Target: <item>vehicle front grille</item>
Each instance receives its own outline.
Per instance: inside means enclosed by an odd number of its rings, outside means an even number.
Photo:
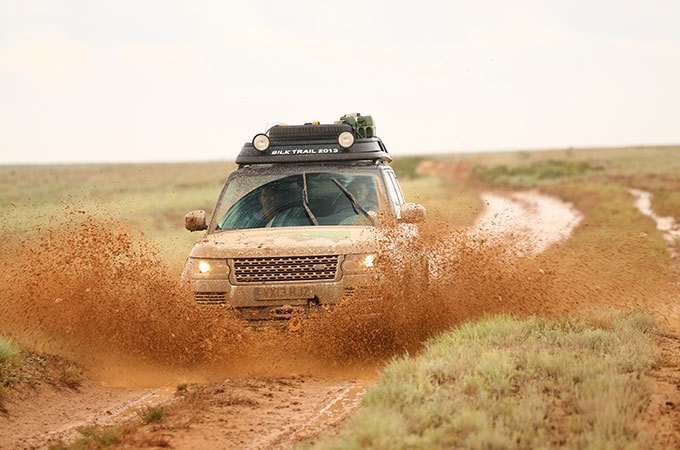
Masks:
[[[325,255],[321,256],[300,256],[245,258],[233,259],[235,282],[241,283],[304,281],[335,280],[337,273],[339,259],[338,255]]]
[[[226,292],[195,292],[194,295],[195,300],[198,304],[213,305],[226,304]]]

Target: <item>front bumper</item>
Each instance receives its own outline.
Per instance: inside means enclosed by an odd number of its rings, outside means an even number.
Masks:
[[[376,283],[373,273],[364,275],[344,275],[340,280],[324,282],[298,282],[246,284],[234,285],[228,280],[218,280],[196,279],[191,281],[195,301],[202,305],[226,305],[234,309],[243,319],[250,320],[289,319],[297,315],[306,315],[312,307],[333,305],[356,295],[369,296]]]

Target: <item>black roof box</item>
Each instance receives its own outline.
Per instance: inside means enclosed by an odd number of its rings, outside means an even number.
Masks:
[[[357,137],[353,128],[346,124],[311,124],[309,125],[283,126],[273,126],[268,132],[270,143],[269,147],[263,151],[256,150],[251,142],[245,143],[240,153],[236,159],[236,163],[241,165],[250,164],[325,162],[375,160],[389,162],[393,160],[379,137],[363,138],[357,138],[352,146],[345,148],[339,145],[337,138],[342,131],[350,131]]]

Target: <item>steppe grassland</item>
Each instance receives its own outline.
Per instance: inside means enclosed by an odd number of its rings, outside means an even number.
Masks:
[[[561,185],[567,179],[573,181],[590,181],[605,184],[614,184],[629,188],[635,188],[649,191],[654,194],[652,207],[657,214],[679,218],[680,212],[680,146],[642,146],[638,147],[578,149],[547,150],[534,152],[524,151],[484,154],[471,154],[463,156],[471,165],[483,168],[481,172],[492,172],[499,169],[509,175],[502,179],[492,179],[488,181],[512,187],[535,187],[548,188],[554,185]],[[576,165],[583,165],[582,172],[565,177],[566,173],[554,173],[553,177],[547,176],[542,179],[522,176],[522,170],[532,166],[539,170],[552,162],[564,168],[572,168]],[[568,190],[564,190],[564,194],[568,194]]]
[[[581,297],[629,308],[638,305],[651,295],[666,295],[662,288],[675,281],[680,269],[672,260],[662,233],[657,229],[655,221],[641,213],[635,206],[631,188],[652,192],[652,208],[659,215],[672,217],[680,223],[680,146],[664,146],[660,147],[636,147],[550,150],[535,152],[507,152],[503,153],[456,155],[455,161],[463,160],[470,166],[475,178],[484,182],[478,189],[535,189],[573,204],[584,216],[583,221],[569,240],[558,246],[551,247],[543,256],[553,261],[559,261],[558,274],[568,274],[569,285],[556,285],[554,295],[558,298],[564,297],[565,312],[574,307],[575,298]],[[566,296],[558,290],[565,289]]]

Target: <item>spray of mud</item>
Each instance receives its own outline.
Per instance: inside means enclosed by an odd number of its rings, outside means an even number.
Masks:
[[[303,332],[293,333],[275,328],[253,329],[234,317],[226,307],[200,308],[192,302],[190,293],[183,290],[149,243],[126,225],[79,211],[67,211],[66,218],[49,228],[37,227],[25,239],[15,239],[7,231],[0,252],[3,268],[0,280],[0,329],[28,346],[72,358],[84,365],[92,375],[115,384],[138,385],[185,381],[206,381],[228,376],[301,373],[339,376],[375,369],[395,355],[417,352],[425,340],[463,321],[501,312],[516,315],[560,315],[586,305],[631,304],[638,295],[649,294],[650,284],[633,290],[635,274],[616,273],[617,282],[599,272],[600,282],[594,283],[587,271],[573,269],[589,265],[572,248],[560,248],[529,258],[511,258],[506,245],[492,243],[441,223],[425,225],[417,239],[404,239],[400,232],[388,233],[383,247],[393,250],[380,257],[381,274],[374,288],[329,310],[321,310],[303,322]]]
[[[192,366],[204,360],[210,351],[210,332],[230,318],[203,314],[186,301],[186,296],[171,277],[155,251],[138,233],[131,232],[123,224],[66,208],[66,217],[51,227],[36,226],[25,239],[5,239],[1,251],[3,269],[0,284],[3,300],[0,306],[0,327],[27,346],[73,358],[98,373],[110,377],[124,379],[132,367],[143,367],[149,375],[160,369],[175,370]],[[235,342],[230,334],[236,327],[220,326],[223,341]]]

